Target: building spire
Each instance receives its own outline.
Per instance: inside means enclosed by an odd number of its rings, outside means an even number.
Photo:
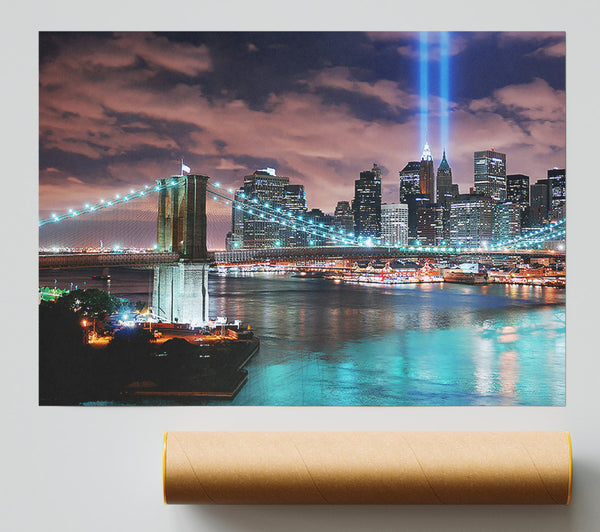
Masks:
[[[445,148],[443,151],[443,156],[439,166],[440,169],[450,169],[449,164],[446,158]]]
[[[431,151],[427,141],[426,140],[422,155],[421,159],[422,161],[426,160],[431,161],[432,159]]]

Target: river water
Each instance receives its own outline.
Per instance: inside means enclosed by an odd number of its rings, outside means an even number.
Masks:
[[[261,342],[260,350],[247,365],[249,380],[233,401],[210,401],[206,404],[265,405],[409,405],[413,406],[468,405],[565,405],[565,290],[547,287],[497,285],[475,286],[455,284],[417,284],[393,286],[335,284],[331,281],[265,273],[230,276],[209,275],[210,315],[239,319],[250,325]],[[151,271],[111,267],[111,293],[137,301],[149,301],[152,287]],[[40,286],[107,288],[107,282],[90,278],[100,270],[40,271]]]

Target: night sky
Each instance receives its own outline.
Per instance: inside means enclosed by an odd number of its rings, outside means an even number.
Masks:
[[[239,187],[245,175],[265,166],[274,167],[279,175],[289,176],[292,183],[304,183],[309,207],[332,212],[338,200],[352,200],[355,178],[376,163],[382,168],[384,202],[398,202],[398,172],[409,161],[420,159],[419,34],[338,32],[220,33],[40,33],[39,98],[40,135],[39,168],[40,214],[42,218],[152,182],[157,178],[179,173],[182,156],[193,173],[207,174],[226,187]],[[529,174],[532,183],[546,176],[547,169],[565,166],[565,34],[561,32],[449,33],[449,145],[440,146],[440,60],[439,33],[428,33],[429,51],[428,138],[437,170],[443,147],[462,193],[473,184],[473,152],[493,148],[507,154],[507,172]]]

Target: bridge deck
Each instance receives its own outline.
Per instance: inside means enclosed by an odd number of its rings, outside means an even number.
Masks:
[[[42,254],[39,255],[39,269],[64,268],[91,267],[118,266],[137,266],[142,267],[146,266],[150,267],[157,264],[161,264],[177,262],[180,258],[178,253],[154,252],[146,253],[78,253],[66,254],[62,253]]]
[[[522,256],[532,258],[540,258],[553,257],[560,260],[564,260],[565,252],[541,249],[537,250],[516,249],[503,250],[463,249],[459,252],[443,250],[439,248],[427,247],[408,249],[404,249],[392,247],[336,246],[328,247],[301,247],[295,248],[249,249],[214,252],[214,258],[217,263],[240,263],[260,261],[299,260],[330,259],[383,259],[406,258],[461,257],[504,256]]]
[[[346,259],[353,260],[409,258],[421,259],[428,258],[452,258],[464,260],[474,260],[481,257],[506,256],[519,256],[531,259],[540,258],[552,258],[565,261],[565,252],[552,250],[527,250],[523,249],[502,251],[480,250],[473,249],[450,252],[426,247],[422,248],[408,249],[381,247],[352,247],[332,246],[330,247],[281,248],[249,250],[217,251],[209,253],[209,260],[218,264],[239,264],[255,262],[266,262],[327,260]],[[180,258],[179,253],[157,252],[146,253],[61,253],[39,254],[39,269],[88,267],[127,266],[150,267],[154,265],[178,262]]]

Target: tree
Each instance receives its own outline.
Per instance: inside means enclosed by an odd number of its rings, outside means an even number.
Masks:
[[[97,289],[90,289],[86,290],[75,290],[57,300],[57,306],[76,312],[80,317],[99,318],[103,318],[106,314],[110,314],[122,306],[122,302],[119,298],[112,296],[105,291]]]
[[[82,340],[82,332],[77,315],[67,308],[61,307],[51,302],[42,302],[39,307],[39,404],[77,404],[87,386],[88,378],[86,350]]]

